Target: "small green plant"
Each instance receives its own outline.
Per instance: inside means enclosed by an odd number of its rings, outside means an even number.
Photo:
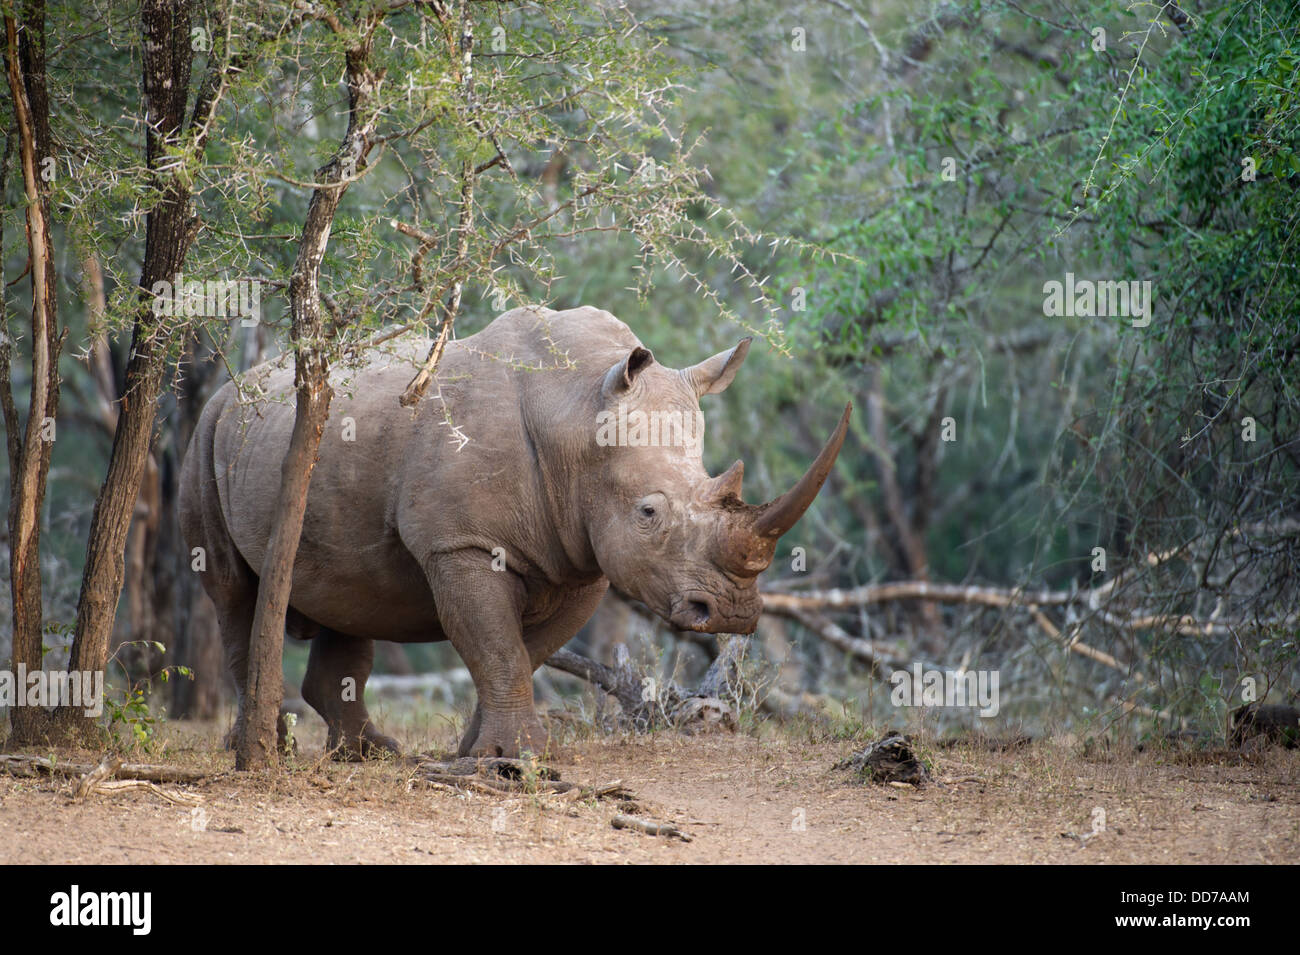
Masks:
[[[154,742],[157,720],[150,708],[146,693],[152,689],[152,677],[133,681],[127,667],[118,657],[124,648],[137,646],[151,648],[161,653],[167,652],[165,646],[157,641],[129,641],[120,645],[109,660],[121,669],[125,683],[119,698],[106,694],[104,703],[108,714],[108,731],[115,740],[132,748],[147,748]],[[157,676],[164,683],[169,682],[172,673],[194,680],[192,668],[181,665],[170,665],[159,670]]]
[[[137,687],[129,687],[124,691],[121,700],[106,695],[105,706],[109,716],[109,730],[120,741],[124,730],[128,739],[136,746],[145,746],[153,738],[155,721],[142,690]]]
[[[525,751],[521,756],[520,761],[521,779],[525,792],[531,797],[534,804],[538,803],[538,796],[540,792],[540,783],[542,779],[542,764],[539,756],[531,751]]]

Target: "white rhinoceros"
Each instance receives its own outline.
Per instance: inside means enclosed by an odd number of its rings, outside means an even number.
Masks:
[[[347,759],[397,747],[371,724],[362,698],[376,641],[451,642],[473,676],[479,705],[459,747],[462,755],[516,756],[523,748],[541,751],[546,739],[533,707],[532,673],[587,622],[610,583],[682,630],[753,633],[763,606],[755,580],[773,559],[776,540],[804,514],[828,475],[845,437],[850,408],[808,472],[791,491],[760,507],[741,502],[742,462],[711,478],[701,464],[699,398],[727,388],[745,357],[750,340],[681,371],[661,366],[622,321],[590,306],[560,311],[531,306],[506,312],[476,335],[448,343],[428,395],[412,410],[398,401],[430,343],[417,339],[370,355],[361,368],[335,368],[331,379],[335,392],[312,480],[293,576],[287,630],[312,643],[302,695],[329,725],[329,745]],[[232,382],[208,402],[186,454],[179,507],[187,545],[207,549],[203,586],[216,605],[227,658],[243,701],[252,615],[294,416],[292,367],[283,359],[248,371],[267,398],[242,404]]]

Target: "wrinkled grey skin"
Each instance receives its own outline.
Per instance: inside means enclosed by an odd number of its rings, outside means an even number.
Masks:
[[[698,413],[700,396],[726,388],[746,355],[748,340],[691,368],[676,371],[658,364],[627,327],[608,312],[586,307],[559,312],[528,307],[503,314],[479,334],[448,344],[430,392],[414,410],[397,402],[430,344],[416,339],[332,376],[335,395],[314,470],[294,572],[287,629],[292,636],[313,641],[302,695],[329,725],[329,745],[344,759],[398,749],[372,725],[362,699],[376,639],[403,642],[451,641],[473,676],[479,704],[459,748],[462,755],[491,756],[543,751],[547,739],[534,710],[531,674],[587,622],[610,583],[680,628],[706,632],[753,633],[761,610],[756,577],[772,560],[776,540],[811,502],[842,444],[847,417],[800,487],[758,508],[740,502],[742,464],[713,479],[703,469],[699,444],[650,447],[602,446],[597,439],[598,412],[625,407]],[[179,511],[186,542],[208,552],[202,583],[216,605],[226,656],[243,699],[250,627],[294,412],[290,364],[272,362],[247,373],[273,400],[240,405],[233,383],[222,388],[207,405],[186,454]],[[351,418],[356,439],[344,440]]]

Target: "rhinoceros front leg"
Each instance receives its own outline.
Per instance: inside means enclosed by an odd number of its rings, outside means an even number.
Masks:
[[[373,665],[374,645],[372,640],[350,637],[322,627],[311,643],[308,665],[302,687],[303,699],[321,715],[328,727],[327,748],[338,759],[351,761],[388,754],[399,754],[399,747],[395,740],[379,732],[370,720],[364,701],[364,689]]]
[[[552,616],[543,622],[524,629],[523,638],[529,655],[531,672],[536,672],[553,653],[565,645],[585,624],[595,612],[609,585],[607,580],[603,579],[598,583],[570,592],[559,610]],[[477,705],[460,743],[458,755],[463,756],[469,755],[479,733],[481,721],[481,708]]]
[[[534,710],[529,653],[523,639],[521,620],[524,601],[524,585],[512,572],[491,570],[492,557],[482,551],[465,551],[433,556],[427,571],[441,627],[470,672],[478,695],[476,734],[460,747],[461,754],[477,757],[518,757],[521,751],[544,752],[549,739]]]

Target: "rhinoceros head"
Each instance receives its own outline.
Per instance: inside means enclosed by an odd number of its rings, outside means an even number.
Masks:
[[[773,560],[777,539],[793,527],[812,502],[830,472],[844,440],[852,406],[847,407],[835,431],[803,478],[788,492],[763,505],[750,505],[742,500],[743,461],[737,461],[721,475],[712,478],[703,467],[701,451],[703,427],[699,398],[725,390],[748,354],[749,339],[690,368],[675,370],[657,364],[648,348],[636,347],[607,370],[601,382],[597,442],[601,447],[600,492],[586,495],[592,546],[602,570],[616,588],[639,601],[680,629],[711,633],[753,633],[763,607],[756,578]]]

